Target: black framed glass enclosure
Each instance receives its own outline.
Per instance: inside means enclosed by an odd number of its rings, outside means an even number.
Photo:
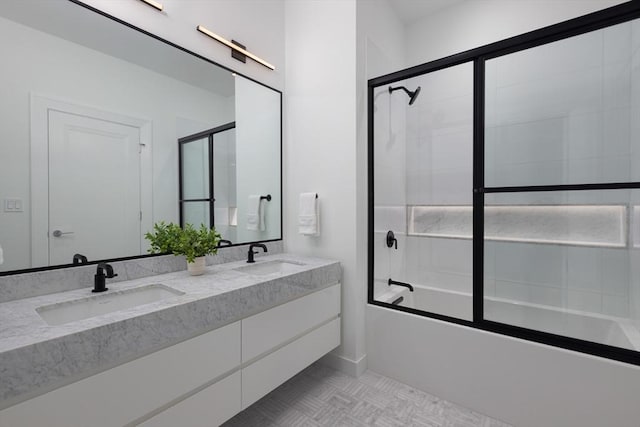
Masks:
[[[179,149],[179,201],[180,225],[191,224],[198,228],[202,223],[209,227],[215,227],[226,240],[235,241],[235,236],[231,236],[237,223],[232,220],[237,214],[236,191],[235,178],[236,174],[235,165],[235,121],[221,126],[178,139]]]
[[[523,35],[369,80],[368,124],[369,144],[368,303],[640,365],[640,180],[640,4],[630,2]]]

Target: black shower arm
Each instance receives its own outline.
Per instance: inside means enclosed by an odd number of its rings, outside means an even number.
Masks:
[[[413,93],[409,91],[406,87],[402,86],[397,86],[399,87],[389,87],[389,93],[393,93],[392,92],[400,89],[404,90],[406,94],[410,97],[414,94]]]
[[[410,284],[402,282],[395,281],[390,278],[388,280],[388,284],[389,286],[394,285],[406,287],[412,292],[414,292],[414,287]]]

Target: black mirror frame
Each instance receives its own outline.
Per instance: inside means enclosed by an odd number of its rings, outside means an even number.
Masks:
[[[249,80],[266,88],[270,89],[279,94],[280,104],[280,197],[280,238],[239,243],[221,246],[221,248],[248,245],[255,243],[260,243],[282,241],[284,228],[283,219],[283,147],[283,92],[243,74],[235,70],[220,64],[212,60],[136,26],[94,7],[77,0],[67,0],[67,1],[141,33],[167,45],[180,50],[188,54]],[[97,260],[92,260],[86,263],[81,264],[73,263],[5,271],[0,272],[0,277],[5,276],[14,275],[83,266],[154,257],[167,255],[169,254],[144,254],[131,256]]]

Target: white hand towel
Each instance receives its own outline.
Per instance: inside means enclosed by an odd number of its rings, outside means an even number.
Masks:
[[[259,195],[250,195],[249,197],[247,211],[247,229],[254,231],[265,231],[264,210],[262,207],[262,201]]]
[[[319,216],[318,201],[315,193],[301,193],[299,200],[299,234],[308,235],[319,236]]]
[[[229,225],[232,226],[237,226],[237,207],[230,207],[229,210]]]

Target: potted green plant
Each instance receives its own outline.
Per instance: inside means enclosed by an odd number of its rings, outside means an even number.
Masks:
[[[149,253],[172,253],[175,255],[182,255],[186,258],[188,269],[191,275],[200,275],[204,273],[205,267],[205,256],[217,253],[218,244],[221,238],[220,234],[216,232],[215,228],[209,228],[202,224],[200,228],[196,229],[192,224],[186,224],[183,228],[176,224],[161,222],[154,224],[153,232],[145,233],[145,237],[150,243]]]

